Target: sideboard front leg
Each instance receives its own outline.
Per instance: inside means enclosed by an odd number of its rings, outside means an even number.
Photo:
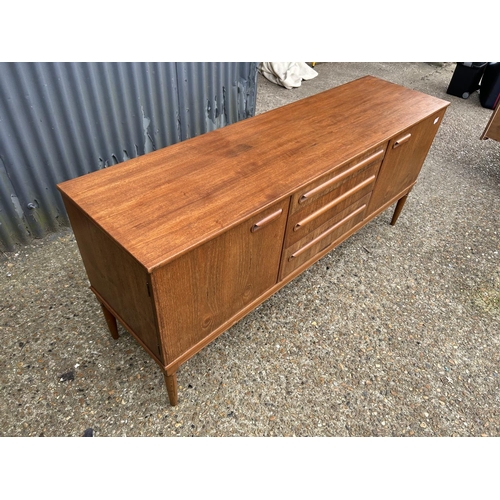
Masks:
[[[408,196],[409,195],[404,196],[398,200],[393,216],[391,221],[391,225],[395,225],[400,214],[402,210]]]
[[[108,327],[112,337],[116,340],[119,338],[117,323],[115,316],[107,309],[105,305],[101,303],[102,310]]]
[[[174,374],[170,375],[164,374],[165,381],[169,398],[170,406],[176,406],[178,402],[177,376],[175,372]]]

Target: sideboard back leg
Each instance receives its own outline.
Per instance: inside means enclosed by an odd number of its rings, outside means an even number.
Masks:
[[[102,310],[107,324],[110,331],[112,337],[116,340],[119,338],[117,323],[115,316],[107,309],[105,305],[101,303]]]
[[[391,225],[395,225],[400,214],[402,210],[408,196],[409,195],[404,196],[398,200],[393,216],[391,221]]]
[[[176,406],[178,402],[177,376],[175,372],[174,374],[170,375],[164,374],[165,381],[169,398],[170,404],[172,406]]]

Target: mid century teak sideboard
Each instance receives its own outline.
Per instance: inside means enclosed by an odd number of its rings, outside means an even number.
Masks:
[[[367,76],[285,106],[125,162],[58,184],[92,289],[101,305],[111,335],[118,339],[117,320],[130,332],[163,370],[171,406],[178,404],[176,370],[186,361],[291,280],[391,205],[396,204],[391,224],[395,223],[415,182],[444,115],[448,102],[371,76]]]

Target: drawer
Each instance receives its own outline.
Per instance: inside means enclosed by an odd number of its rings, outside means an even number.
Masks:
[[[355,175],[361,174],[364,170],[375,165],[379,167],[385,155],[387,147],[387,142],[382,144],[368,150],[354,159],[338,166],[333,169],[327,174],[312,182],[297,192],[292,196],[290,214],[294,213],[305,208],[332,191],[335,190],[350,178]]]
[[[283,255],[281,277],[282,278],[308,261],[323,250],[330,246],[333,248],[334,243],[359,223],[363,221],[366,208],[370,198],[370,193],[369,193],[339,213],[334,217],[312,231],[306,236],[297,242],[285,249]]]
[[[360,199],[371,193],[373,189],[381,162],[379,161],[375,163],[371,162],[361,169],[357,170],[344,180],[334,189],[329,191],[323,196],[313,201],[308,203],[306,207],[290,215],[287,226],[287,230],[285,238],[285,248],[290,246],[304,237],[312,231],[340,213]]]

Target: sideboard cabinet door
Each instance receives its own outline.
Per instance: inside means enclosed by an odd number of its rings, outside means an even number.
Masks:
[[[276,284],[277,280],[289,203],[287,198],[211,240],[154,271],[152,278],[154,297],[157,312],[160,334],[167,365],[173,362],[223,324],[230,320],[246,306]]]
[[[394,202],[413,186],[416,180],[444,115],[444,109],[393,137],[390,142],[375,185],[367,212],[367,218],[388,203]]]

